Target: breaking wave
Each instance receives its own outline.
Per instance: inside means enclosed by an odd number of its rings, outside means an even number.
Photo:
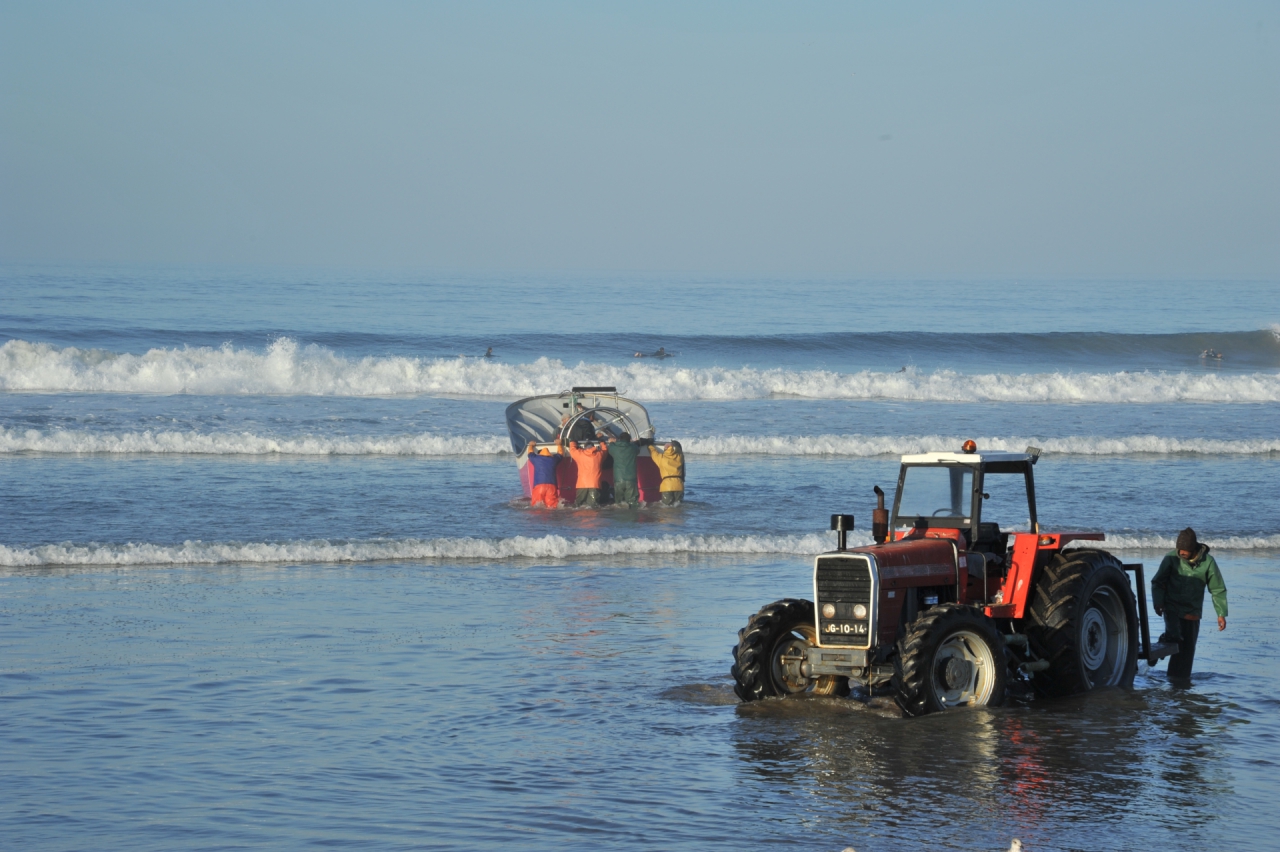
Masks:
[[[812,534],[789,536],[673,535],[646,538],[638,537],[595,538],[558,536],[495,538],[445,538],[332,542],[324,540],[275,543],[209,543],[191,540],[178,545],[138,543],[114,544],[53,544],[22,548],[0,545],[0,567],[65,566],[144,566],[295,563],[306,564],[330,564],[425,560],[506,561],[520,559],[564,559],[626,555],[656,555],[773,554],[812,555],[834,547],[833,534]]]
[[[1176,534],[1167,536],[1153,534],[1137,535],[1108,533],[1105,542],[1102,546],[1109,550],[1126,551],[1169,551],[1175,547]],[[1209,545],[1213,551],[1263,551],[1280,550],[1280,533],[1271,535],[1214,537],[1202,535],[1201,541]]]
[[[344,456],[384,455],[429,457],[511,455],[509,439],[491,435],[443,435],[431,433],[391,436],[272,436],[248,432],[144,431],[115,433],[75,430],[24,430],[0,427],[0,453],[256,455]],[[866,458],[927,452],[961,445],[961,436],[872,436],[864,435],[758,436],[728,435],[681,438],[686,453],[706,457],[756,455],[802,457],[837,457]],[[1223,455],[1280,455],[1280,438],[1229,440],[1141,435],[1110,438],[1087,436],[1057,438],[977,437],[978,446],[986,450],[1019,452],[1029,445],[1039,446],[1046,454],[1068,456],[1119,456],[1148,454]]]
[[[865,400],[1121,403],[1266,403],[1280,401],[1280,373],[1084,372],[962,374],[951,370],[841,373],[835,371],[709,367],[690,368],[658,363],[565,365],[562,361],[543,358],[524,364],[506,364],[478,358],[423,358],[400,356],[346,358],[325,347],[281,337],[262,351],[231,346],[157,348],[140,355],[11,340],[0,346],[0,391],[239,395],[276,394],[339,396],[427,395],[514,398],[556,392],[577,384],[613,385],[642,400],[738,400],[777,397]]]
[[[333,542],[322,540],[273,543],[220,543],[188,541],[178,545],[139,543],[113,544],[50,544],[25,548],[0,545],[0,568],[73,566],[100,567],[270,564],[350,564],[401,561],[434,561],[443,560],[501,562],[524,559],[565,559],[624,556],[782,555],[808,557],[834,548],[834,535],[827,532],[802,535],[681,535],[597,538],[559,536],[495,538],[445,538]],[[1280,534],[1255,536],[1204,537],[1216,551],[1280,550]],[[1105,546],[1113,550],[1169,550],[1174,546],[1175,536],[1149,535],[1108,535]],[[871,543],[867,535],[854,533],[849,544],[857,546]]]
[[[746,455],[863,457],[894,456],[959,447],[965,438],[958,436],[876,436],[854,435],[788,436],[729,436],[682,439],[682,446],[690,455]],[[975,439],[980,448],[991,451],[1023,452],[1028,445],[1033,445],[1052,455],[1094,456],[1162,454],[1226,455],[1231,454],[1256,455],[1280,454],[1280,439],[1230,440],[1169,438],[1151,435],[1108,438],[1089,436],[1054,438],[1016,438],[979,437]]]
[[[511,443],[506,437],[423,434],[381,437],[326,437],[307,435],[292,437],[259,435],[247,432],[205,433],[190,431],[146,431],[111,434],[83,431],[59,430],[50,431],[7,429],[0,426],[0,454],[31,452],[59,454],[138,454],[359,456],[371,455],[425,456],[490,455],[511,454]]]

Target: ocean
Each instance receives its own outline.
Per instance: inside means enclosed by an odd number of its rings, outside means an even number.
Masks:
[[[3,267],[0,273],[0,829],[5,847],[34,850],[295,848],[426,849],[1005,849],[1016,836],[1031,850],[1271,848],[1280,825],[1271,803],[1280,793],[1280,701],[1274,696],[1280,591],[1280,285],[1268,282],[837,282],[590,275],[463,275],[248,269]],[[1043,449],[1036,473],[1040,526],[1105,532],[1108,549],[1153,571],[1181,528],[1193,525],[1223,566],[1231,607],[1228,630],[1202,632],[1192,689],[1178,691],[1142,663],[1134,688],[904,720],[888,702],[831,697],[738,704],[728,672],[737,631],[759,607],[786,596],[811,597],[812,555],[834,546],[829,514],[855,514],[854,543],[868,543],[874,484],[893,492],[900,454],[957,448],[967,438],[990,450]],[[679,438],[689,455],[686,503],[677,509],[529,510],[502,415],[510,401],[577,385],[612,385],[648,407],[660,439]],[[1013,505],[1001,525],[1026,523]],[[673,358],[634,357],[663,347]]]

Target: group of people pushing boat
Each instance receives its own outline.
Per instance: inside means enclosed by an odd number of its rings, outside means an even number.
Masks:
[[[619,394],[614,386],[576,386],[570,390],[518,400],[507,407],[506,417],[522,485],[531,507],[555,508],[564,505],[592,508],[614,504],[632,506],[678,506],[683,502],[686,469],[683,449],[679,441],[655,441],[655,429],[644,406]]]
[[[535,441],[528,442],[527,463],[533,466],[533,484],[530,505],[556,508],[562,505],[558,484],[557,468],[567,458],[572,459],[577,468],[575,507],[594,508],[612,503],[637,507],[645,505],[641,499],[636,468],[636,459],[645,448],[662,476],[659,488],[661,505],[669,508],[682,503],[684,487],[684,456],[680,442],[672,441],[662,449],[647,440],[632,441],[630,434],[623,432],[615,436],[599,432],[590,435],[590,424],[582,417],[571,432],[567,449],[559,437],[554,445],[538,450]],[[613,473],[612,487],[603,475],[609,466]],[[583,435],[578,427],[585,423],[587,435]]]

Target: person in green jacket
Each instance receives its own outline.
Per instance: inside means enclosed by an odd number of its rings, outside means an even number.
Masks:
[[[629,433],[624,432],[615,438],[609,438],[608,451],[613,460],[614,480],[614,501],[619,504],[640,505],[640,500],[636,468],[636,461],[640,448],[631,441]]]
[[[1217,617],[1219,631],[1225,630],[1228,611],[1225,582],[1208,546],[1199,543],[1194,530],[1189,527],[1179,533],[1175,550],[1166,555],[1152,580],[1152,596],[1155,613],[1165,619],[1165,631],[1159,640],[1163,643],[1178,643],[1179,651],[1170,657],[1168,669],[1169,680],[1176,685],[1189,686],[1193,660],[1199,632],[1205,589],[1209,589]]]

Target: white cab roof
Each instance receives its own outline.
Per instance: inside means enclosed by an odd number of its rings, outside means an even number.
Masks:
[[[1004,452],[986,452],[972,453],[950,452],[931,452],[922,454],[904,455],[900,458],[902,464],[963,464],[976,466],[984,463],[999,462],[1031,462],[1031,456],[1026,453]]]

